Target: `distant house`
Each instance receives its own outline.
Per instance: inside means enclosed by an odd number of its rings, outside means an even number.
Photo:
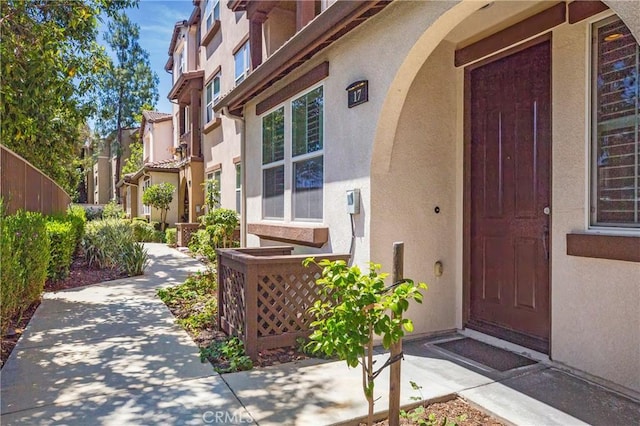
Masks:
[[[251,72],[242,72],[234,89],[223,94],[213,109],[243,125],[242,158],[244,177],[243,241],[250,246],[294,244],[298,253],[352,253],[352,260],[363,267],[370,259],[391,270],[393,241],[405,241],[405,275],[430,284],[424,304],[410,308],[417,336],[457,330],[472,330],[540,351],[554,361],[596,376],[621,389],[640,393],[640,112],[638,105],[640,2],[458,1],[265,1],[235,0],[227,3],[235,13],[246,12]]]
[[[172,115],[153,111],[144,111],[139,133],[143,146],[143,159],[144,165],[134,173],[126,174],[117,184],[122,188],[121,193],[123,201],[123,207],[127,216],[131,218],[141,217],[151,221],[160,221],[160,212],[142,203],[142,195],[145,189],[152,185],[166,182],[178,187],[178,161],[173,158],[172,127]],[[178,197],[176,193],[167,215],[167,221],[172,227],[178,220]]]
[[[112,149],[112,144],[115,138],[115,133],[101,140],[95,146],[85,145],[83,149],[85,158],[92,158],[93,165],[85,170],[85,180],[87,188],[87,203],[92,204],[105,204],[115,199],[115,192],[114,181],[117,182],[121,179],[114,176],[115,170],[115,154]],[[123,129],[122,154],[122,165],[129,158],[130,152],[129,145],[134,140],[134,136],[139,129],[136,127]]]

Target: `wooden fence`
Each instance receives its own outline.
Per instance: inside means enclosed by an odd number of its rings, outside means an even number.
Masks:
[[[20,156],[4,146],[0,145],[0,195],[3,199],[7,214],[13,214],[20,209],[31,211],[40,212],[46,215],[56,213],[64,212],[71,201],[70,196],[56,183]]]
[[[297,338],[308,336],[310,323],[313,319],[307,311],[315,301],[324,298],[316,281],[321,275],[321,271],[317,266],[303,267],[302,262],[309,255],[291,255],[292,247],[264,247],[260,248],[222,249],[217,250],[218,280],[218,328],[230,335],[238,336],[244,341],[246,353],[255,360],[260,350],[295,345]],[[334,254],[316,255],[319,259],[348,260],[350,255]]]

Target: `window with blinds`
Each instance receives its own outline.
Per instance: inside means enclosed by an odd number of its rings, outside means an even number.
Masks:
[[[592,164],[592,181],[591,224],[599,226],[632,227],[640,227],[640,115],[639,102],[640,46],[624,23],[616,16],[593,25],[593,80],[592,99],[593,103],[592,122],[593,127]]]
[[[263,180],[263,217],[280,219],[284,218],[284,189],[285,185],[284,162],[284,106],[274,111],[263,117],[262,122],[262,148]]]
[[[262,199],[263,219],[273,219],[311,221],[321,220],[323,216],[323,193],[324,179],[323,144],[323,108],[324,102],[323,87],[319,86],[292,100],[262,117]]]
[[[292,101],[292,121],[293,193],[293,219],[322,219],[323,209],[323,157],[322,153],[323,145],[323,87],[321,86]]]

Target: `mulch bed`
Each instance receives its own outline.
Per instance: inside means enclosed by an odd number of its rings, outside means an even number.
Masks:
[[[76,256],[72,263],[68,277],[62,280],[54,281],[48,280],[45,284],[45,292],[51,292],[84,286],[127,277],[126,273],[116,269],[106,269],[102,270],[94,266],[89,266],[84,257],[85,256]]]
[[[460,398],[456,398],[445,402],[435,403],[425,406],[423,419],[428,419],[430,414],[435,414],[435,421],[426,423],[429,425],[454,425],[465,426],[505,426],[505,424],[481,411],[471,406],[464,400]],[[400,418],[400,425],[417,425],[421,423],[404,418]],[[374,423],[374,426],[388,426],[388,420]]]
[[[126,277],[127,275],[117,270],[113,270],[109,269],[103,270],[88,265],[83,256],[76,256],[71,264],[69,276],[65,279],[56,281],[47,280],[44,289],[45,292],[51,292],[94,284]],[[40,303],[39,301],[30,306],[20,317],[14,319],[10,327],[7,335],[1,337],[0,349],[0,368],[3,367],[10,354],[17,343],[29,321],[35,312]]]

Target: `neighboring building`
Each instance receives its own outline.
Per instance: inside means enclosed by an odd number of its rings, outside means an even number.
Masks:
[[[214,112],[214,107],[222,94],[231,90],[249,74],[250,68],[248,53],[249,24],[241,15],[227,8],[225,3],[218,0],[194,1],[195,6],[190,19],[176,23],[169,49],[169,58],[165,69],[173,74],[173,86],[168,96],[174,104],[174,146],[179,160],[180,178],[179,192],[180,204],[180,218],[185,222],[197,222],[197,217],[205,213],[203,184],[206,179],[216,179],[219,184],[222,207],[241,211],[241,172],[240,156],[243,125],[233,119]]]
[[[139,136],[143,146],[143,163],[146,164],[152,162],[173,159],[173,134],[172,115],[168,113],[163,113],[155,111],[143,111],[141,126],[139,132]]]
[[[123,200],[123,207],[127,217],[142,217],[151,221],[160,221],[160,211],[142,203],[142,196],[145,189],[152,185],[167,182],[178,188],[178,161],[173,158],[173,136],[172,115],[153,111],[143,111],[141,126],[139,130],[139,137],[143,145],[143,167],[134,173],[127,174],[118,182]],[[167,223],[173,227],[179,220],[179,199],[176,192],[167,215]]]
[[[242,125],[234,120],[219,113],[214,113],[214,106],[223,94],[230,91],[250,73],[248,50],[249,26],[247,20],[227,7],[225,1],[215,0],[205,0],[200,3],[202,16],[200,25],[201,43],[201,63],[204,70],[204,85],[202,95],[202,133],[204,168],[204,179],[217,179],[220,190],[220,207],[241,211],[240,155],[241,149]]]
[[[174,128],[174,145],[179,161],[179,217],[186,222],[197,222],[197,216],[201,214],[204,201],[204,195],[201,184],[204,180],[204,164],[201,131],[201,102],[204,71],[200,69],[199,44],[199,33],[198,28],[200,19],[199,8],[195,7],[192,15],[189,20],[176,23],[169,49],[169,60],[164,68],[173,74],[173,86],[168,97],[174,104],[173,112]]]
[[[114,175],[115,171],[115,154],[112,155],[112,142],[116,136],[112,135],[107,138],[103,139],[98,142],[98,146],[85,145],[83,149],[85,158],[93,157],[93,166],[85,170],[85,178],[87,189],[87,203],[92,204],[106,204],[115,199]],[[129,145],[133,141],[138,128],[127,128],[123,130],[122,152],[122,165],[130,155]]]
[[[242,154],[245,178],[242,236],[248,246],[294,243],[298,253],[348,252],[353,245],[353,262],[364,266],[370,259],[391,269],[393,241],[405,241],[405,276],[431,284],[422,305],[410,308],[417,336],[459,329],[477,330],[548,354],[551,359],[603,379],[622,390],[640,393],[640,156],[640,116],[638,98],[640,3],[623,1],[557,3],[542,1],[512,2],[494,1],[407,2],[359,1],[313,2],[231,1],[234,12],[247,12],[252,72],[214,106],[214,112],[243,117],[245,131]],[[360,210],[354,212],[347,202],[347,190],[359,189]],[[434,276],[435,262],[445,265],[442,275]]]

